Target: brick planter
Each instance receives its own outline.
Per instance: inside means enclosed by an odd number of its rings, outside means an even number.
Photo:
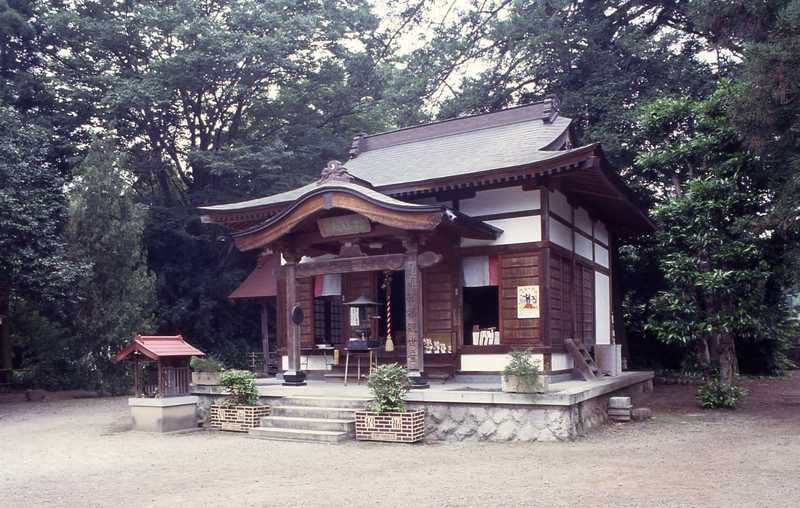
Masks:
[[[356,439],[362,441],[378,441],[411,443],[421,441],[424,436],[424,430],[425,410],[421,410],[401,412],[355,411],[356,425]]]
[[[209,427],[215,429],[226,431],[241,432],[247,432],[249,429],[260,426],[260,419],[270,415],[271,411],[270,406],[255,406],[241,405],[235,406],[211,405],[209,409]]]

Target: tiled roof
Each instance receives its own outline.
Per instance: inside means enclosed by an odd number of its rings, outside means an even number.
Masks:
[[[570,119],[558,116],[547,101],[491,113],[464,117],[361,137],[354,140],[353,157],[343,164],[349,173],[379,189],[419,183],[531,164],[564,155],[570,151],[558,150],[568,139]],[[252,208],[290,202],[317,188],[318,183],[312,183],[293,190],[247,201],[221,205],[200,207],[201,211],[217,212]]]
[[[134,352],[138,352],[154,360],[157,360],[164,357],[189,356],[204,356],[205,354],[185,341],[181,335],[173,336],[147,336],[137,335],[130,344],[117,355],[115,359],[119,361],[125,358]]]

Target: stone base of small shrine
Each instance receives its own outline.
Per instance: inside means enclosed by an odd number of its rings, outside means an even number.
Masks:
[[[355,411],[355,419],[356,439],[360,441],[375,441],[411,443],[421,441],[425,433],[425,411],[420,409],[415,411],[392,412]]]
[[[179,396],[164,398],[130,398],[128,399],[135,430],[151,432],[169,432],[196,428],[198,424],[197,409],[198,396]]]
[[[236,432],[248,432],[248,430],[260,426],[260,418],[269,416],[271,412],[270,406],[266,405],[256,405],[258,406],[244,405],[228,406],[215,404],[210,406],[209,411],[209,427],[213,429]]]

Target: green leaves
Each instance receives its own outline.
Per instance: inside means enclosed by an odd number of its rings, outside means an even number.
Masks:
[[[222,374],[220,380],[221,385],[229,395],[223,404],[227,405],[258,405],[259,393],[255,381],[255,377],[252,372],[244,370],[225,370]]]
[[[368,381],[368,386],[374,397],[369,406],[372,411],[387,412],[405,412],[405,403],[404,398],[410,388],[406,369],[395,362],[391,364],[382,365],[372,371],[369,376]]]

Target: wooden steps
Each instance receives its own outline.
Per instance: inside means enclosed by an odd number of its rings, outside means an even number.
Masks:
[[[571,339],[565,339],[564,344],[568,352],[572,356],[576,371],[587,381],[595,380],[606,375],[598,366],[589,352],[582,343],[577,343]]]

